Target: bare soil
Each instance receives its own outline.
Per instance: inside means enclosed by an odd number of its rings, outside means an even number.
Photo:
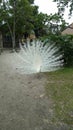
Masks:
[[[15,53],[10,53],[10,51],[4,51],[0,56],[0,130],[66,130],[68,129],[62,126],[61,125],[57,126],[56,125],[51,123],[51,119],[53,118],[53,113],[54,115],[52,108],[53,104],[51,100],[51,99],[48,98],[45,93],[45,87],[47,80],[47,79],[46,75],[42,73],[36,74],[31,74],[29,75],[22,73],[18,67],[18,64],[22,64],[18,57],[17,57]]]

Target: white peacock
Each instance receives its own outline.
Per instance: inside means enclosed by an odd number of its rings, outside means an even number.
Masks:
[[[27,74],[36,73],[43,72],[47,72],[54,71],[60,68],[61,68],[61,67],[63,64],[63,55],[61,54],[59,54],[59,50],[58,47],[56,47],[53,43],[52,45],[48,43],[46,44],[43,43],[45,42],[37,41],[35,42],[34,40],[32,43],[28,42],[27,45],[28,46],[22,46],[20,43],[20,52],[17,54],[19,57],[23,62],[23,64],[22,71]]]

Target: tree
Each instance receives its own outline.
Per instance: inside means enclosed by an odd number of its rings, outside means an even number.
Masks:
[[[73,12],[73,0],[54,0],[52,1],[57,2],[58,12],[63,14],[65,9],[66,6],[68,8],[69,6],[70,16]]]
[[[0,0],[0,21],[1,25],[5,27],[5,30],[7,26],[11,35],[12,41],[13,49],[15,48],[15,44],[16,34],[18,38],[18,35],[22,35],[20,34],[23,33],[25,29],[29,27],[25,27],[28,25],[30,25],[28,30],[32,27],[30,26],[33,26],[30,21],[31,21],[33,14],[33,9],[31,4],[35,1],[33,0]]]
[[[57,34],[61,32],[63,29],[64,31],[65,26],[66,28],[66,23],[62,16],[57,14],[56,12],[53,16],[53,14],[48,15],[46,14],[40,13],[37,15],[35,15],[35,19],[34,23],[35,31],[38,37],[39,36],[45,36],[46,34],[46,36],[50,34]]]
[[[36,15],[35,14],[34,25],[34,29],[37,36],[43,36],[45,34],[46,36],[46,24],[48,21],[48,15],[46,14],[40,13]]]

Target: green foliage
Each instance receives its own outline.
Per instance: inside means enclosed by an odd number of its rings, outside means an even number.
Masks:
[[[57,5],[59,14],[62,13],[64,13],[65,7],[69,8],[67,7],[69,7],[70,16],[73,12],[73,0],[54,0],[52,1],[57,2]]]
[[[32,5],[34,2],[34,0],[28,0]]]
[[[61,16],[56,13],[53,15],[52,14],[48,15],[47,14],[39,13],[40,14],[36,13],[38,14],[34,16],[34,21],[33,22],[34,28],[36,35],[40,37],[45,36],[51,33],[58,34],[56,33],[60,33],[63,29],[64,31],[65,26],[66,28],[66,23],[64,19],[61,17],[63,16]]]
[[[2,25],[2,21],[7,24],[9,29],[8,32],[11,28],[11,32],[13,32],[14,24],[14,20],[15,22],[15,31],[16,35],[23,35],[21,34],[26,33],[30,32],[30,30],[34,29],[34,27],[33,23],[35,18],[34,16],[38,14],[38,8],[37,6],[33,6],[32,3],[34,3],[34,0],[10,0],[8,1],[0,2],[0,22]],[[4,25],[1,26],[5,26],[6,29],[5,23]]]
[[[36,11],[37,9],[34,5],[34,8],[33,10],[33,6],[31,4],[35,1],[33,0],[10,0],[6,1],[1,1],[0,4],[0,24],[3,32],[4,31],[6,34],[8,29],[8,33],[9,31],[12,39],[13,47],[15,46],[15,39],[21,37],[24,33],[28,33],[32,28],[33,30],[33,23],[31,22],[33,19],[34,10],[35,9]],[[7,27],[6,25],[7,23]]]
[[[46,24],[48,21],[49,23],[48,16],[47,14],[39,13],[39,14],[35,16],[34,22],[34,26],[35,32],[37,36],[41,36],[46,35],[46,27],[47,29]]]
[[[64,65],[67,66],[73,66],[73,36],[71,35],[51,35],[53,34],[49,35],[48,40],[50,41],[48,42],[55,43],[59,48],[60,46],[60,50],[64,55],[63,54],[64,61]]]
[[[9,34],[9,30],[13,41],[13,39],[21,38],[24,33],[25,36],[25,34],[29,35],[32,29],[33,30],[34,30],[37,37],[42,37],[42,36],[44,37],[50,35],[50,39],[54,40],[54,38],[58,41],[59,39],[53,35],[53,38],[51,34],[53,33],[54,34],[60,34],[60,33],[64,28],[66,24],[65,21],[61,15],[57,14],[52,15],[52,14],[48,16],[47,14],[39,13],[38,12],[38,6],[33,6],[34,0],[10,0],[6,1],[0,1],[0,29],[4,32]],[[62,24],[59,24],[60,23]]]
[[[34,0],[11,0],[7,1],[4,1],[2,5],[2,1],[0,7],[0,19],[1,23],[3,20],[6,24],[7,23],[9,30],[11,29],[10,33],[11,31],[13,34],[14,28],[15,25],[15,31],[16,37],[17,37],[21,36],[20,37],[24,34],[29,34],[31,30],[34,30],[37,37],[38,36],[42,36],[46,35],[54,29],[55,27],[53,23],[55,23],[56,27],[56,33],[59,29],[58,28],[58,23],[60,22],[64,23],[62,25],[66,24],[65,23],[65,22],[62,17],[63,16],[61,16],[57,14],[52,15],[52,14],[48,16],[47,14],[39,13],[38,12],[38,6],[33,6]],[[5,26],[6,29],[5,23],[3,26]]]
[[[72,83],[73,79],[73,68],[66,68],[55,72],[51,72],[47,74],[48,78],[48,82],[46,88],[46,92],[47,96],[53,100],[53,106],[52,108],[54,112],[54,115],[52,120],[53,122],[57,122],[57,123],[59,122],[68,124],[69,126],[73,125],[73,81]]]

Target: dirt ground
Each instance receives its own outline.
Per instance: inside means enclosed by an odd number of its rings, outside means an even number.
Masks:
[[[32,74],[28,75],[21,72],[21,71],[18,67],[19,64],[22,64],[18,57],[17,57],[15,53],[10,53],[10,51],[4,51],[0,56],[0,130],[69,130],[67,126],[63,126],[63,125],[56,126],[56,125],[51,123],[51,120],[53,117],[52,103],[51,99],[48,98],[45,93],[45,85],[47,81],[46,75],[42,73],[36,74]]]

